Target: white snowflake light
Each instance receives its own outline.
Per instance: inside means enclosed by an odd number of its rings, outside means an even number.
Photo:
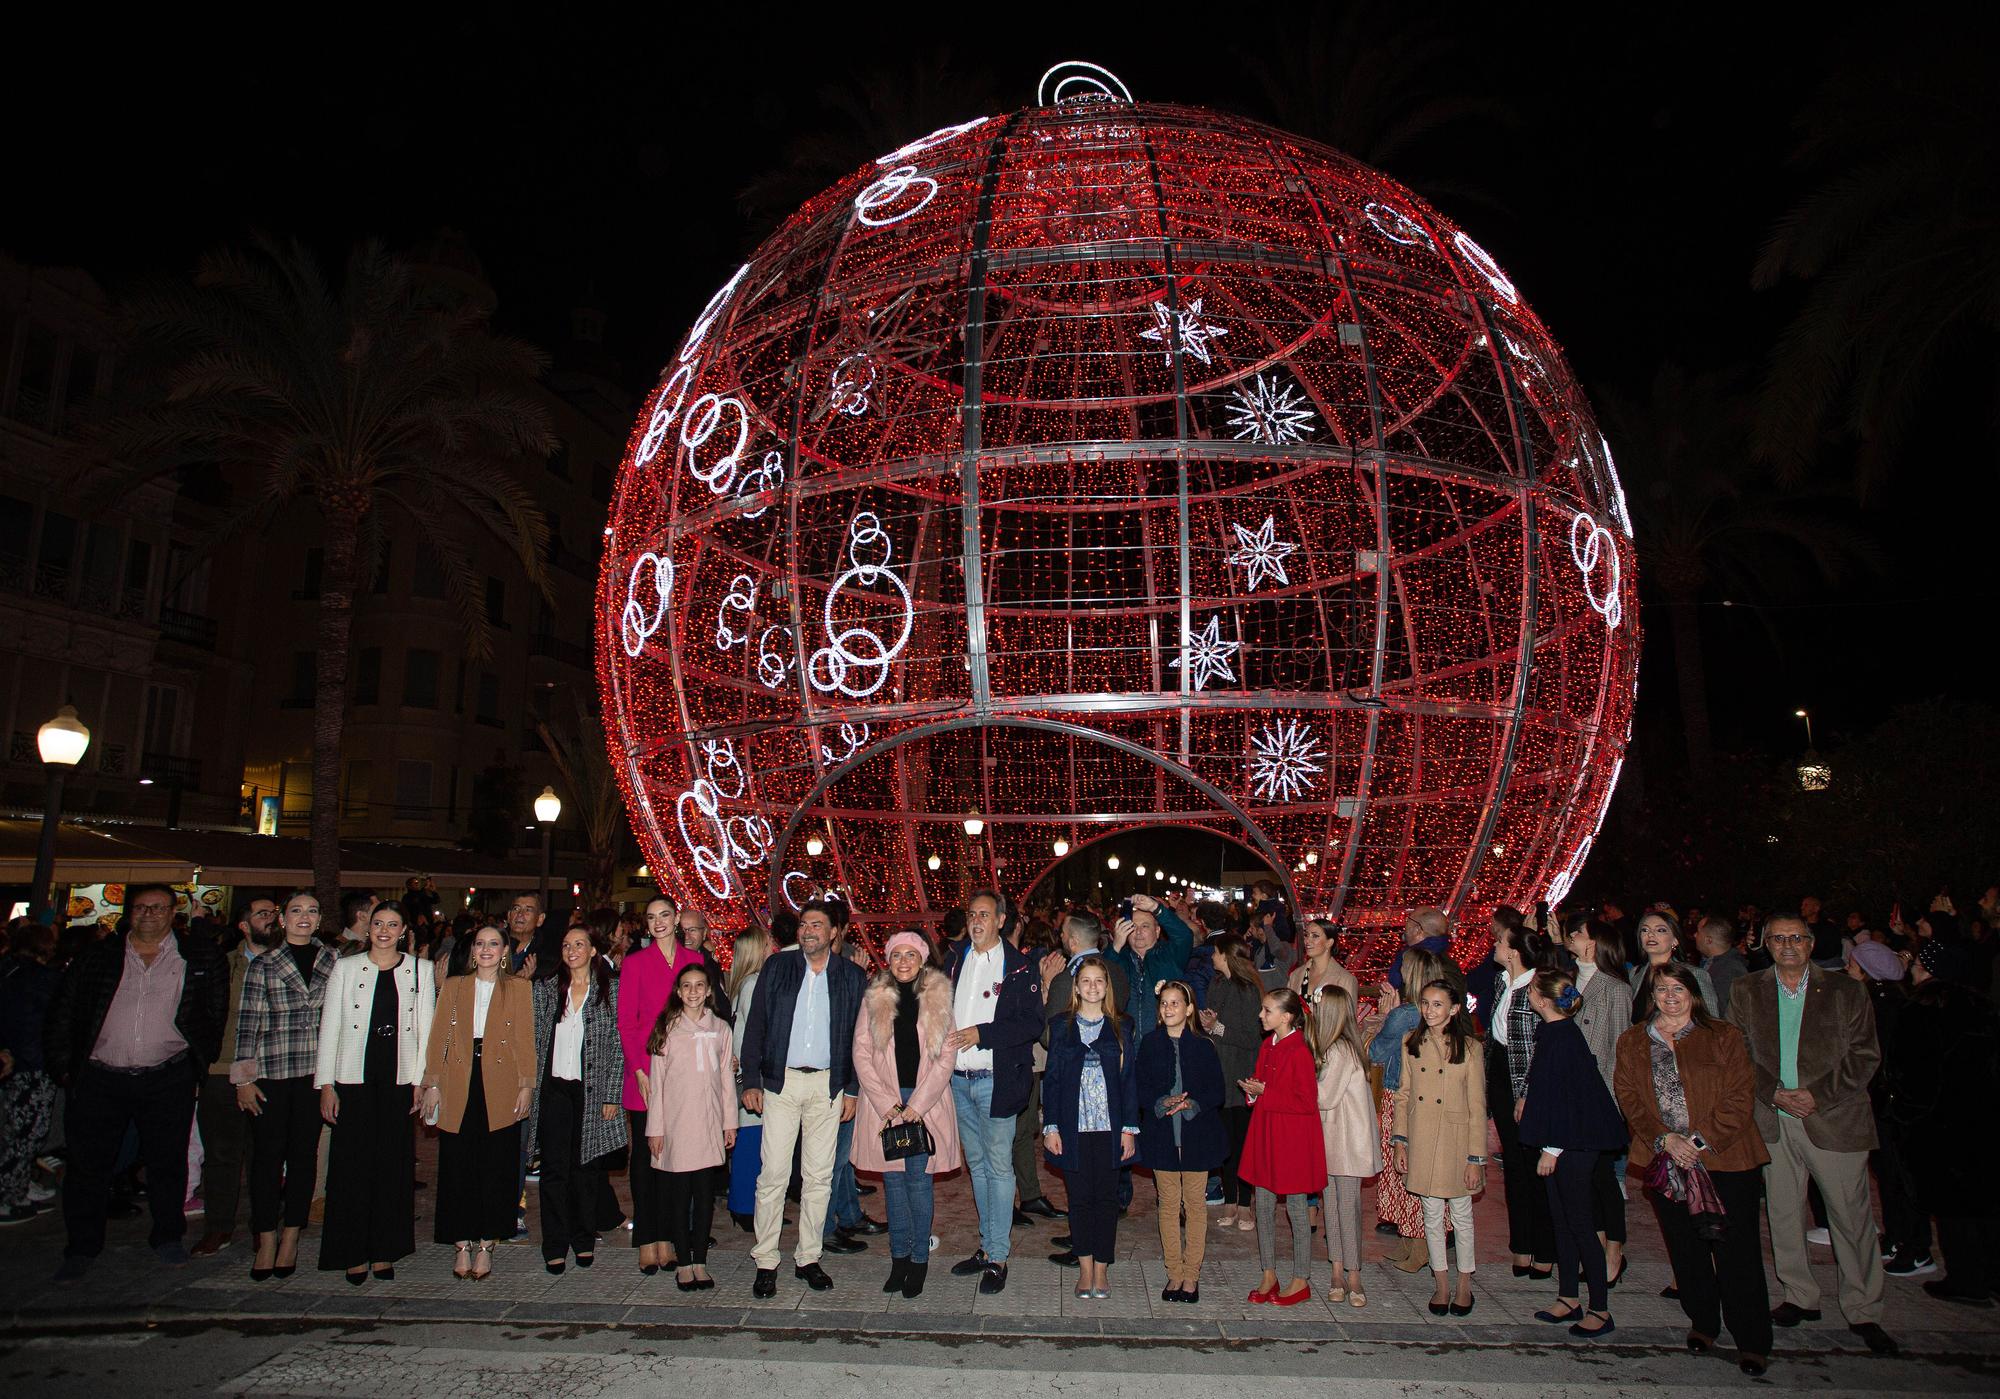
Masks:
[[[1184,639],[1183,656],[1170,661],[1170,667],[1178,669],[1186,659],[1194,690],[1203,690],[1211,679],[1218,677],[1233,682],[1236,678],[1229,662],[1242,643],[1222,639],[1220,635],[1220,617],[1211,617],[1201,632],[1187,634]]]
[[[1254,532],[1239,524],[1231,525],[1242,548],[1227,557],[1227,564],[1246,568],[1246,588],[1254,593],[1265,579],[1273,579],[1280,585],[1290,585],[1284,559],[1298,548],[1296,544],[1275,539],[1275,516],[1269,516]]]
[[[1301,441],[1310,429],[1316,418],[1296,384],[1283,384],[1277,376],[1258,373],[1250,387],[1240,386],[1233,391],[1227,418],[1236,438],[1275,445]]]
[[[1152,310],[1156,323],[1153,327],[1139,332],[1139,337],[1164,345],[1163,357],[1168,364],[1172,364],[1172,351],[1175,343],[1184,352],[1206,365],[1212,363],[1209,343],[1210,337],[1227,336],[1228,328],[1203,321],[1203,298],[1195,298],[1176,313],[1162,301],[1153,303]],[[1173,344],[1168,339],[1170,326],[1173,332]]]
[[[1293,801],[1316,784],[1312,778],[1322,772],[1325,753],[1316,736],[1297,720],[1284,720],[1274,724],[1267,724],[1261,733],[1251,736],[1254,754],[1249,763],[1249,776],[1253,793],[1261,800],[1272,802]]]

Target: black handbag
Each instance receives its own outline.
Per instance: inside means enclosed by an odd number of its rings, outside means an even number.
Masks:
[[[880,1134],[884,1160],[899,1161],[914,1156],[935,1154],[934,1144],[926,1126],[920,1118],[885,1126]]]

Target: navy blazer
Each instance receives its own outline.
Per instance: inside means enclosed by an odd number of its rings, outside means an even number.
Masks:
[[[768,957],[758,978],[743,1039],[738,1078],[742,1086],[780,1093],[785,1084],[790,1036],[798,993],[805,980],[806,956],[794,947]],[[852,1060],[852,1042],[868,977],[843,955],[831,954],[827,963],[830,1044],[829,1067],[826,1077],[828,1096],[859,1096]]]
[[[1210,1171],[1220,1168],[1228,1156],[1228,1137],[1220,1112],[1225,1103],[1226,1086],[1218,1050],[1208,1037],[1189,1027],[1178,1039],[1182,1087],[1198,1110],[1191,1116],[1180,1114],[1181,1140],[1176,1147],[1172,1118],[1160,1116],[1155,1109],[1159,1101],[1173,1090],[1175,1042],[1162,1025],[1141,1039],[1136,1058],[1136,1085],[1143,1112],[1139,1150],[1140,1163],[1156,1171]]]
[[[1589,1150],[1612,1153],[1622,1150],[1631,1140],[1624,1120],[1604,1081],[1579,1025],[1570,1017],[1542,1023],[1536,1038],[1522,1113],[1516,1130],[1519,1142],[1532,1149]]]
[[[1054,1127],[1061,1133],[1062,1153],[1045,1152],[1051,1163],[1066,1170],[1079,1167],[1077,1122],[1083,1069],[1086,1058],[1095,1054],[1103,1065],[1109,1115],[1113,1131],[1144,1123],[1136,1076],[1137,1052],[1131,1042],[1130,1021],[1108,1021],[1092,1046],[1083,1044],[1073,1017],[1065,1014],[1053,1024],[1042,1086],[1043,1128]]]
[[[1014,1117],[1026,1109],[1034,1088],[1033,1047],[1042,1037],[1046,1024],[1037,962],[1003,939],[1003,971],[996,1012],[992,1022],[978,1026],[979,1046],[993,1051],[991,1119]],[[956,994],[959,977],[970,943],[956,945],[947,972]]]

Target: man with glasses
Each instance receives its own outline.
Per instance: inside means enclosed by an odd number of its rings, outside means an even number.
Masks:
[[[128,1130],[136,1126],[152,1215],[149,1242],[162,1263],[179,1267],[190,1260],[184,1244],[188,1146],[199,1084],[220,1054],[229,993],[229,970],[221,947],[174,933],[175,895],[166,884],[128,885],[125,909],[131,928],[82,949],[66,969],[48,1011],[44,1032],[47,1070],[67,1092],[65,1127],[70,1155],[62,1192],[67,1241],[57,1283],[81,1280],[103,1248],[112,1173]]]
[[[1825,1203],[1840,1284],[1840,1306],[1851,1330],[1877,1354],[1894,1354],[1898,1347],[1882,1328],[1885,1280],[1870,1200],[1867,1158],[1878,1142],[1868,1086],[1881,1062],[1872,1007],[1861,983],[1812,967],[1813,933],[1801,917],[1786,915],[1770,918],[1763,935],[1773,967],[1741,976],[1731,990],[1727,1018],[1744,1033],[1755,1075],[1755,1116],[1772,1158],[1764,1168],[1774,1270],[1785,1298],[1771,1313],[1774,1324],[1789,1327],[1820,1318],[1821,1291],[1810,1266],[1806,1237],[1807,1184],[1816,1184]]]
[[[197,1258],[212,1256],[232,1242],[248,1154],[248,1117],[238,1104],[234,1085],[230,1080],[231,1060],[218,1056],[202,1080],[197,1110],[203,1148],[202,1195],[205,1205],[205,1231],[190,1253]],[[271,898],[252,898],[243,909],[237,922],[238,942],[226,958],[229,973],[227,1011],[221,1043],[234,1047],[248,965],[271,946],[278,907]]]

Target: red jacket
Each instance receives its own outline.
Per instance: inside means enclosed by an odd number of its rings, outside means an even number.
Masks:
[[[1313,1062],[1303,1034],[1295,1031],[1278,1040],[1266,1039],[1259,1050],[1254,1077],[1264,1084],[1264,1092],[1254,1103],[1239,1173],[1244,1181],[1282,1195],[1323,1191],[1327,1182],[1324,1145],[1319,1123],[1317,1085]]]

